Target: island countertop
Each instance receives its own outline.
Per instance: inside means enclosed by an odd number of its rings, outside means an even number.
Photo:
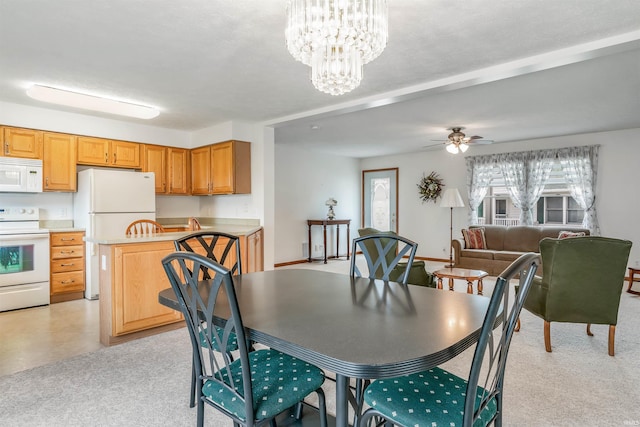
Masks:
[[[130,236],[103,236],[85,237],[85,241],[90,243],[110,245],[115,244],[130,244],[167,241],[172,241],[188,235],[195,232],[187,230],[188,231],[170,232]],[[246,236],[254,233],[263,227],[255,225],[219,224],[221,225],[216,225],[202,226],[201,231],[222,232],[237,236]]]

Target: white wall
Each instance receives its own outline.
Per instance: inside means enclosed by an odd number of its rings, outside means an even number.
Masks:
[[[303,249],[308,241],[307,219],[325,219],[328,209],[324,202],[330,197],[334,197],[339,203],[334,209],[337,219],[351,219],[351,237],[357,235],[356,230],[360,221],[360,175],[359,160],[351,158],[313,153],[306,150],[275,144],[275,263],[289,262],[303,259],[307,256]],[[334,226],[329,229],[327,235],[328,256],[335,254]],[[322,243],[322,227],[313,226],[313,245]],[[346,234],[342,225],[340,244],[340,254],[346,253]],[[321,252],[317,251],[312,256],[321,256]]]

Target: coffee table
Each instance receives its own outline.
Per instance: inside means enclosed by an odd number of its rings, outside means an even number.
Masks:
[[[438,278],[437,285],[437,289],[443,289],[442,282],[442,278],[448,278],[449,282],[449,290],[453,291],[454,279],[463,279],[467,281],[467,293],[472,294],[473,292],[473,281],[477,281],[477,295],[483,295],[483,284],[482,279],[488,275],[487,271],[458,268],[451,268],[447,267],[433,272],[433,274]]]

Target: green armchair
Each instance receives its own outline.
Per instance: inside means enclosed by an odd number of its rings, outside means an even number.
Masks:
[[[407,283],[435,288],[436,286],[436,282],[433,275],[426,271],[425,262],[419,259],[411,264]],[[390,280],[395,281],[406,271],[407,263],[400,262],[395,268],[393,272],[390,275]],[[359,236],[365,236],[375,234],[391,234],[395,235],[396,233],[390,231],[386,232],[383,232],[373,228],[363,228],[358,230]],[[371,247],[367,246],[367,249],[372,253],[378,253],[372,243],[366,242],[365,245],[371,245]],[[395,252],[387,254],[387,262],[391,262],[395,256]]]
[[[610,356],[614,356],[614,347],[615,331],[622,288],[631,245],[631,241],[600,237],[589,236],[563,239],[546,238],[541,240],[540,247],[543,268],[541,277],[535,278],[524,304],[524,308],[544,320],[544,338],[546,351],[551,353],[550,330],[550,322],[587,323],[587,335],[592,336],[590,324],[604,324],[609,326],[608,352]]]

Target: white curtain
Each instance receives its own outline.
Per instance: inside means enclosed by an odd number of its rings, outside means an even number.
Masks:
[[[478,224],[478,208],[484,199],[488,190],[492,177],[492,172],[495,164],[495,160],[494,156],[475,156],[466,158],[467,180],[467,187],[469,203],[469,222],[472,226]]]
[[[534,222],[534,211],[537,203],[551,172],[556,154],[554,150],[539,150],[519,153],[507,153],[498,155],[498,163],[504,178],[507,189],[514,206],[521,210],[520,217],[520,223],[526,225],[532,225]]]
[[[582,225],[590,230],[592,235],[599,235],[600,233],[595,203],[595,192],[597,177],[597,168],[599,145],[590,146],[574,147],[558,150],[558,157],[572,196],[584,211],[584,216]]]

